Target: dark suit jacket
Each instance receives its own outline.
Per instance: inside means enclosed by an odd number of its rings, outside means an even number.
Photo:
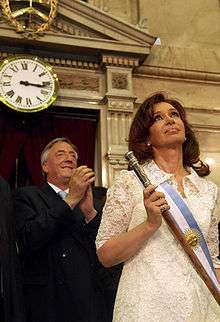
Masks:
[[[83,215],[77,207],[73,210],[62,200],[47,183],[41,187],[26,187],[18,189],[15,194],[16,225],[23,268],[24,274],[24,287],[27,315],[27,322],[106,322],[105,305],[95,270],[97,258],[95,252],[95,247],[94,242],[100,219],[99,214],[88,224],[84,223]]]
[[[13,217],[13,208],[10,190],[9,185],[0,176],[0,266],[1,272],[0,287],[1,291],[0,296],[0,322],[24,322],[25,320],[22,289],[21,273],[17,251],[15,240]]]

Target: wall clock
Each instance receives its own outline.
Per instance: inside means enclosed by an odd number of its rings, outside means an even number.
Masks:
[[[6,59],[0,63],[0,100],[9,107],[17,111],[24,112],[36,112],[47,108],[56,100],[58,89],[58,79],[56,74],[52,71],[52,67],[37,57],[21,56],[16,56]]]

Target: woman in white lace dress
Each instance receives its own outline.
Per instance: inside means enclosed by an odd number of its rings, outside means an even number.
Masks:
[[[146,99],[137,112],[130,129],[129,140],[129,149],[133,151],[136,157],[143,166],[146,173],[152,184],[144,190],[133,171],[122,171],[108,192],[107,200],[96,242],[99,260],[108,267],[124,262],[124,266],[119,285],[115,304],[113,322],[213,322],[220,321],[220,308],[207,287],[196,271],[182,248],[173,236],[168,227],[162,218],[161,212],[170,208],[163,193],[157,192],[155,187],[167,180],[179,193],[191,211],[202,231],[213,259],[218,256],[218,218],[216,206],[217,200],[217,186],[204,177],[209,174],[209,167],[199,160],[199,147],[193,132],[187,122],[183,107],[178,101],[169,99],[161,92]],[[219,271],[217,267],[216,271],[219,279]]]

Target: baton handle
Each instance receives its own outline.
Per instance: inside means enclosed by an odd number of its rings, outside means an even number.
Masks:
[[[135,156],[134,157],[133,151],[128,151],[125,155],[126,160],[129,162],[129,166],[133,169],[139,179],[145,188],[151,184],[151,183],[147,176],[144,172],[142,167],[138,162],[138,161]]]

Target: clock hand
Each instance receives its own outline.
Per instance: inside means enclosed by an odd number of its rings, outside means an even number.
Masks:
[[[41,84],[31,83],[27,81],[20,81],[21,86],[22,85],[29,86],[41,87],[39,88],[44,87],[46,86],[43,84]]]

